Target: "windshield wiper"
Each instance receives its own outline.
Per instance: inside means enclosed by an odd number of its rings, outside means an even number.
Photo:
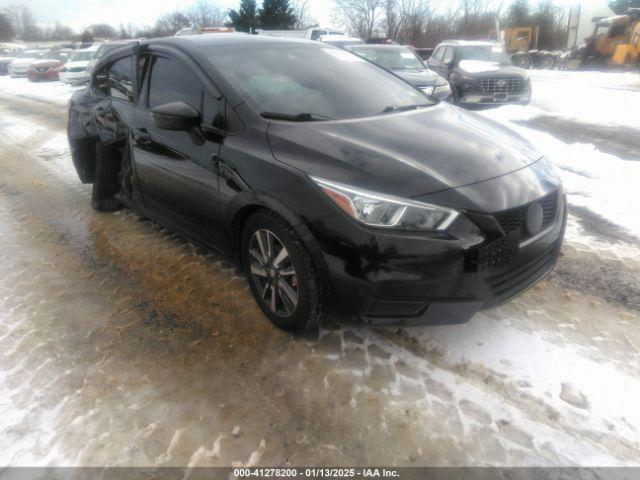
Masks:
[[[389,106],[388,106],[381,112],[384,113],[391,113],[400,112],[422,108],[424,108],[433,105],[431,104],[413,104],[411,105]]]
[[[317,121],[334,120],[334,118],[324,115],[316,113],[307,113],[307,112],[295,114],[291,114],[275,112],[261,112],[260,115],[264,118],[277,120],[281,120],[297,122],[306,122]]]

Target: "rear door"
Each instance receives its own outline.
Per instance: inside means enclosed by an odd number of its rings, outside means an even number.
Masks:
[[[219,227],[217,158],[220,147],[220,140],[203,134],[202,128],[195,128],[189,131],[173,131],[160,129],[155,126],[151,110],[156,107],[178,101],[187,103],[199,112],[202,127],[213,126],[219,119],[218,104],[225,105],[221,98],[208,83],[203,74],[174,56],[164,53],[152,55],[142,55],[139,60],[141,84],[137,113],[131,127],[131,137],[132,151],[139,191],[147,208],[157,213],[176,227],[214,246],[220,245],[225,236]]]

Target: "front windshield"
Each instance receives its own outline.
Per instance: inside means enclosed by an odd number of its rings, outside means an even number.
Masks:
[[[240,49],[233,45],[227,47],[213,46],[205,49],[205,53],[242,95],[254,103],[259,112],[275,112],[290,115],[309,113],[331,119],[357,118],[378,115],[390,107],[399,108],[420,105],[432,105],[433,101],[421,92],[403,81],[347,51],[324,45],[320,46],[305,44],[264,44],[259,46],[253,45]]]
[[[424,70],[425,67],[421,60],[408,48],[395,48],[387,49],[368,47],[353,47],[352,51],[378,65],[390,70]]]
[[[465,46],[459,47],[459,60],[471,60],[484,61],[498,63],[501,65],[509,65],[512,63],[510,58],[501,47],[488,45],[473,45],[471,46]]]
[[[92,59],[95,52],[93,51],[86,51],[84,52],[76,52],[73,56],[71,60],[72,61],[88,61]]]

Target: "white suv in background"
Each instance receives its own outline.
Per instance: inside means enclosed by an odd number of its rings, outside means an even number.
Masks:
[[[77,50],[68,62],[59,69],[59,76],[60,80],[66,83],[74,83],[85,80],[85,78],[87,67],[89,63],[94,57],[98,49],[98,46],[93,46],[89,48]]]

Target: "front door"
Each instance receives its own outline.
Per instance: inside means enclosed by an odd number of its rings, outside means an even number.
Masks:
[[[189,104],[199,112],[202,125],[212,125],[217,114],[218,99],[207,89],[195,73],[177,60],[167,55],[155,56],[141,57],[142,87],[136,115],[130,132],[133,156],[139,189],[146,206],[179,228],[213,245],[219,245],[222,237],[219,226],[217,158],[220,147],[219,141],[203,134],[198,127],[190,131],[175,131],[159,129],[154,124],[151,110],[158,106],[179,101]]]

